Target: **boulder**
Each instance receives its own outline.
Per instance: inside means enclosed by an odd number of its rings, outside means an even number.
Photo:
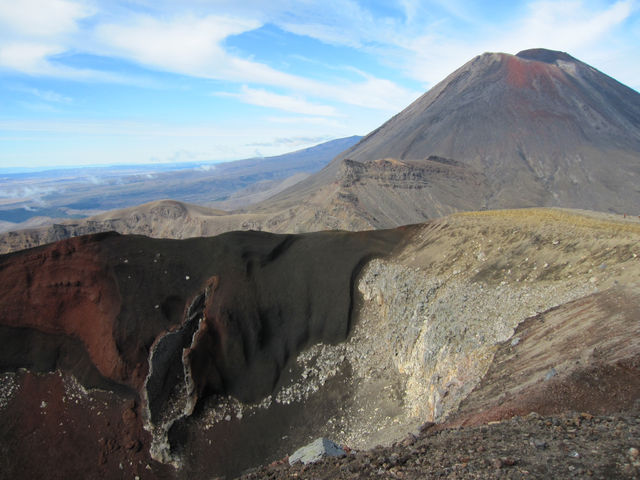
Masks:
[[[314,463],[327,456],[334,457],[338,457],[346,455],[346,453],[344,449],[332,441],[326,438],[318,438],[309,444],[297,450],[289,458],[289,463],[292,465],[297,462],[301,462],[304,464]]]

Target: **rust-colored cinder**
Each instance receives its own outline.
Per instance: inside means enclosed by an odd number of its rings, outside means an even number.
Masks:
[[[121,307],[121,300],[116,282],[109,264],[104,260],[99,243],[91,241],[91,237],[77,237],[36,249],[5,257],[0,265],[0,304],[2,308],[0,315],[0,324],[12,327],[32,328],[46,333],[67,335],[81,341],[95,366],[104,377],[134,386],[139,378],[126,368],[114,340],[114,325]]]

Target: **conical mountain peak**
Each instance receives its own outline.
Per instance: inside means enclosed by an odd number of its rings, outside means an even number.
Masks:
[[[529,49],[521,51],[515,55],[521,59],[533,60],[552,64],[557,62],[558,60],[568,62],[577,62],[577,60],[566,52],[550,50],[541,48],[537,48],[533,49]]]
[[[533,206],[558,206],[624,213],[636,210],[640,202],[640,101],[639,93],[564,52],[531,48],[514,55],[503,53],[485,53],[472,59],[336,159],[326,169],[299,186],[299,194],[306,194],[347,174],[349,194],[343,192],[341,198],[357,198],[358,209],[371,211],[373,226],[392,226],[396,220],[382,211],[406,212],[409,208],[418,213],[402,219],[407,224],[454,211]],[[397,209],[390,204],[397,199],[403,204]],[[286,197],[296,199],[296,192],[288,191]],[[432,161],[433,158],[446,159],[445,163]]]

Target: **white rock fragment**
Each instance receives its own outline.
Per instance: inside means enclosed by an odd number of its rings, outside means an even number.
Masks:
[[[311,443],[295,451],[289,458],[289,463],[292,465],[297,462],[301,462],[304,464],[314,463],[327,456],[332,457],[338,457],[346,455],[344,449],[332,441],[326,438],[319,438]]]

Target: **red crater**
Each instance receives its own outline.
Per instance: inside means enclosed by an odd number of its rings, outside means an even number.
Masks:
[[[0,324],[4,326],[30,328],[46,333],[68,335],[82,342],[92,362],[103,376],[121,383],[129,383],[129,376],[114,340],[114,322],[121,308],[121,300],[116,282],[110,267],[101,253],[100,244],[91,240],[91,237],[80,237],[67,240],[41,248],[2,257],[0,261],[0,303],[2,307],[0,314]]]
[[[554,80],[559,81],[566,82],[565,74],[557,65],[522,59],[516,56],[504,56],[506,72],[506,81],[509,86],[520,88],[533,88],[544,91],[548,91],[553,86]]]

